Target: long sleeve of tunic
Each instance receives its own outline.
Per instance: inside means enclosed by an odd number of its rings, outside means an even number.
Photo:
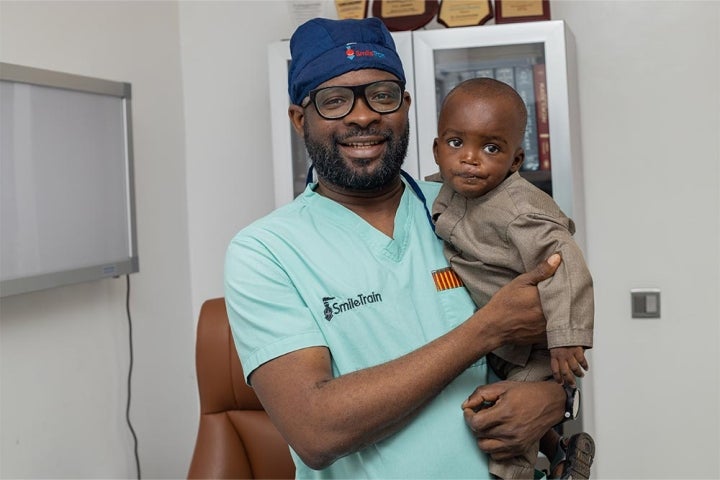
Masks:
[[[573,221],[564,214],[552,198],[515,173],[490,193],[476,199],[467,199],[451,191],[444,185],[433,207],[433,217],[436,222],[436,231],[445,241],[445,254],[456,272],[464,282],[476,304],[480,307],[500,288],[519,274],[531,269],[554,253],[560,253],[563,261],[554,276],[538,285],[547,322],[548,347],[571,346],[592,347],[594,314],[593,282],[582,253],[573,238],[575,227]],[[524,366],[530,349],[510,347],[496,353],[507,361]]]

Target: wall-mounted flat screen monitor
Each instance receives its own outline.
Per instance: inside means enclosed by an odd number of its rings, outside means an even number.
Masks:
[[[0,296],[4,297],[53,287],[134,273],[139,270],[136,235],[131,124],[131,87],[129,83],[105,80],[0,62]]]

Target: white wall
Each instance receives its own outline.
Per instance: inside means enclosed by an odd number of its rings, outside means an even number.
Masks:
[[[197,397],[194,374],[194,321],[191,310],[182,82],[179,46],[178,5],[174,2],[4,2],[0,3],[0,60],[9,62],[132,83],[135,172],[140,273],[130,276],[135,361],[131,417],[138,436],[143,476],[150,478],[179,478],[185,476],[197,429]],[[126,380],[128,364],[128,329],[125,314],[125,281],[111,279],[1,299],[0,332],[1,391],[0,404],[0,475],[4,478],[131,478],[136,474],[130,433],[125,423]]]
[[[719,166],[720,106],[720,2],[598,2],[553,2],[553,15],[566,20],[575,34],[577,49],[586,200],[588,258],[596,283],[596,346],[593,352],[594,416],[599,455],[596,473],[601,478],[718,478],[720,474],[718,371],[720,230]],[[661,288],[662,318],[656,321],[630,318],[630,289],[637,287]]]
[[[270,137],[270,115],[268,104],[267,44],[287,36],[292,29],[287,4],[281,1],[263,2],[220,2],[180,2],[180,15],[186,132],[188,203],[193,311],[195,319],[204,299],[223,295],[222,267],[225,250],[232,236],[243,226],[274,208],[273,179]]]
[[[720,103],[717,86],[720,82],[720,2],[675,1],[648,2],[552,1],[552,18],[566,20],[576,39],[585,179],[588,258],[596,280],[597,332],[589,390],[593,390],[592,432],[598,441],[597,478],[720,478],[718,371],[720,272]],[[265,43],[292,33],[285,2],[12,3],[0,2],[0,60],[133,82],[141,273],[132,277],[136,354],[133,415],[139,435],[144,477],[184,477],[197,425],[196,394],[192,367],[194,319],[202,299],[222,295],[222,261],[227,240],[240,227],[272,209],[272,178]],[[0,477],[131,477],[134,473],[129,436],[122,421],[126,356],[122,282],[110,280],[2,300],[0,354],[2,443]],[[661,287],[663,319],[644,321],[629,318],[629,288],[644,286]]]

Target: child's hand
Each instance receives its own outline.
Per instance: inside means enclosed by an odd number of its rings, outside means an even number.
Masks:
[[[575,387],[575,376],[579,377],[583,377],[585,372],[590,368],[584,354],[584,348],[580,346],[572,346],[570,347],[559,347],[550,349],[551,357],[551,366],[554,379],[561,384],[566,383]]]

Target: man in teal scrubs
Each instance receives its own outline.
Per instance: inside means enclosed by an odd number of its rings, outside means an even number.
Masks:
[[[405,75],[391,36],[379,19],[362,20],[312,20],[299,27],[291,41],[292,61],[289,74],[290,118],[297,131],[303,134],[318,178],[295,201],[246,227],[231,240],[226,259],[226,302],[236,344],[247,379],[291,448],[299,478],[488,478],[487,454],[505,458],[518,454],[564,417],[565,393],[555,382],[520,383],[502,382],[489,385],[484,354],[508,342],[534,343],[544,336],[544,320],[535,284],[553,274],[560,258],[555,257],[502,289],[478,311],[443,256],[442,243],[435,235],[427,212],[441,184],[414,181],[400,171],[407,150],[409,94],[404,89]]]

